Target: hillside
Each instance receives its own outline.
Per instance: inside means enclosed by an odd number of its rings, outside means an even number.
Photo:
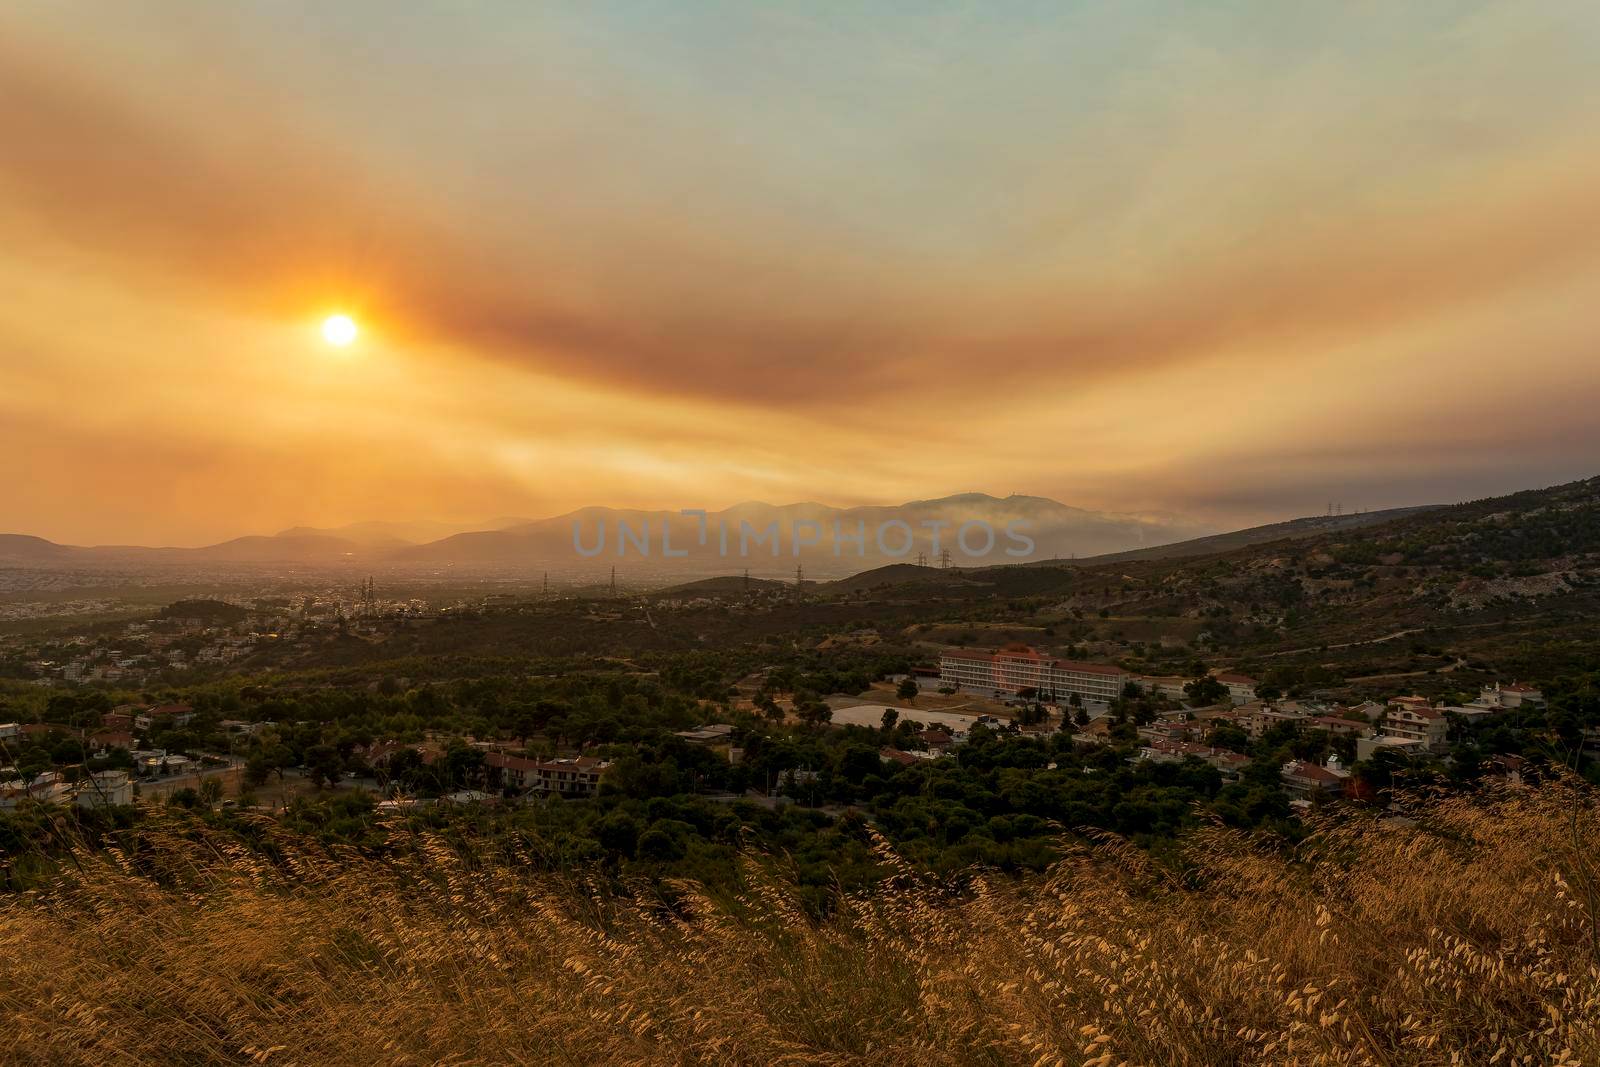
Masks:
[[[652,591],[648,596],[655,598],[721,596],[735,596],[750,592],[769,592],[792,588],[792,584],[770,579],[748,578],[741,576],[727,576],[703,579]]]
[[[1188,558],[1225,552],[1257,544],[1340,533],[1375,526],[1438,509],[1441,505],[1426,505],[1335,516],[1312,516],[1152,547],[1087,557],[1075,561],[1087,565],[1137,561]],[[1043,560],[1032,565],[1044,565]]]

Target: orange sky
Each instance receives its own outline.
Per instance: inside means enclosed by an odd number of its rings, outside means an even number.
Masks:
[[[445,5],[431,11],[380,3],[116,6],[23,0],[0,9],[0,439],[7,466],[0,529],[70,541],[196,544],[245,533],[368,519],[537,517],[587,503],[714,508],[742,499],[890,502],[966,490],[1032,493],[1104,510],[1171,510],[1225,526],[1346,508],[1455,500],[1596,474],[1600,298],[1600,10],[1587,3],[1384,5],[940,4],[898,13],[855,5]],[[348,351],[323,345],[316,324],[336,308],[357,314],[364,334]]]

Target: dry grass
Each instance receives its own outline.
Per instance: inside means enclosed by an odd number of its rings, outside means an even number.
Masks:
[[[1218,829],[1191,841],[1192,885],[1179,886],[1136,851],[1110,842],[1071,857],[1045,878],[1020,884],[976,879],[959,899],[907,872],[821,927],[802,918],[782,884],[751,863],[747,896],[721,905],[688,891],[684,913],[591,898],[570,884],[516,863],[469,865],[440,842],[421,838],[407,859],[385,863],[282,841],[284,860],[275,866],[224,838],[175,821],[152,834],[136,856],[88,851],[49,889],[0,901],[0,1055],[5,1063],[389,1063],[1380,1064],[1600,1064],[1600,996],[1586,843],[1572,816],[1581,799],[1565,785],[1518,793],[1428,803],[1414,828],[1357,819],[1327,824],[1293,862]]]

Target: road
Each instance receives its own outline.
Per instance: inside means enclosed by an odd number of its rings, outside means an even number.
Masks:
[[[1379,637],[1365,640],[1307,647],[1268,653],[1264,654],[1261,658],[1269,658],[1361,646],[1382,643],[1410,635],[1423,632],[1424,628],[1418,627],[1398,631]]]

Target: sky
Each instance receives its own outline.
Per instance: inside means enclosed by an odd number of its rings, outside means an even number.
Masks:
[[[1600,474],[1600,8],[1589,0],[1506,3],[1052,3],[366,2],[9,1],[0,10],[0,529],[75,543],[202,544],[246,533],[367,520],[537,518],[584,505],[718,508],[743,500],[890,503],[967,491],[1035,494],[1106,512],[1171,512],[1223,528],[1310,514],[1480,497]],[[362,334],[348,349],[324,344],[318,324],[335,311],[356,317]]]

